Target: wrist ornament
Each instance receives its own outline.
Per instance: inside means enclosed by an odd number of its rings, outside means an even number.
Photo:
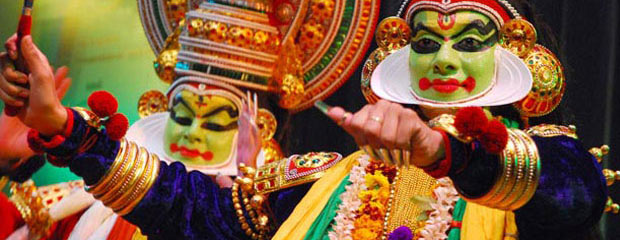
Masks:
[[[270,232],[269,218],[264,209],[264,205],[266,200],[266,196],[255,192],[254,185],[254,181],[256,170],[243,164],[239,164],[240,171],[243,173],[244,177],[237,177],[234,182],[231,190],[233,205],[240,225],[245,234],[255,240],[269,239],[267,234]],[[246,217],[246,212],[249,217],[249,219]]]
[[[159,171],[160,159],[155,155],[151,154],[145,149],[123,138],[120,142],[119,150],[114,161],[103,177],[94,185],[87,187],[87,191],[93,194],[94,197],[100,200],[118,214],[122,216],[131,212],[137,205],[151,188],[157,178]]]
[[[541,163],[537,148],[531,137],[521,130],[517,129],[508,129],[508,142],[505,148],[499,156],[498,161],[499,170],[495,182],[489,191],[481,196],[469,196],[457,187],[458,191],[465,200],[489,207],[511,211],[518,209],[527,203],[533,196],[537,188],[540,175]]]
[[[508,136],[506,128],[503,124],[496,119],[489,120],[481,107],[464,107],[466,108],[459,109],[455,115],[443,114],[429,121],[429,127],[437,130],[441,130],[449,134],[463,143],[470,143],[475,140],[479,141],[482,147],[489,153],[494,154],[498,154],[506,147]]]

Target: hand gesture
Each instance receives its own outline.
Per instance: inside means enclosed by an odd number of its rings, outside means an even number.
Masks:
[[[380,150],[374,152],[382,152],[384,149],[388,154],[396,152],[407,152],[411,155],[402,159],[402,163],[395,162],[397,165],[410,163],[419,167],[427,166],[444,157],[443,137],[440,133],[429,128],[424,121],[421,120],[415,111],[404,107],[399,104],[389,102],[384,100],[381,100],[375,104],[369,104],[365,106],[359,111],[353,114],[347,112],[340,107],[331,107],[328,112],[329,117],[340,124],[347,132],[353,136],[357,144],[365,150],[367,145],[372,148]],[[386,159],[385,155],[376,156],[390,164],[395,164]]]
[[[60,68],[55,75],[47,59],[36,46],[32,41],[31,37],[27,36],[22,39],[20,50],[26,66],[30,74],[27,75],[14,69],[12,61],[17,59],[17,38],[14,36],[9,39],[5,45],[8,52],[0,55],[0,61],[2,72],[0,79],[0,99],[8,106],[12,106],[21,108],[17,116],[22,123],[29,127],[49,136],[61,133],[64,129],[67,117],[66,111],[61,104],[59,95],[64,95],[70,84],[70,79],[66,78],[68,69],[64,68]],[[31,89],[21,87],[27,83],[28,83]]]

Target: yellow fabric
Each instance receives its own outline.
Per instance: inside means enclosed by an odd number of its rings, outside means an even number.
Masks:
[[[515,240],[517,235],[517,230],[514,213],[510,211],[506,211],[490,208],[470,202],[468,202],[462,222],[461,235],[461,240]]]
[[[308,230],[316,218],[320,214],[332,193],[339,185],[342,180],[348,175],[352,167],[357,163],[357,159],[363,154],[363,151],[359,151],[350,155],[326,171],[324,176],[319,179],[311,188],[294,210],[287,220],[282,224],[273,238],[273,240],[300,240],[304,238]]]

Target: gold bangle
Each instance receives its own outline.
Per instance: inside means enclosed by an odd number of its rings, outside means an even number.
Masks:
[[[112,180],[113,176],[118,170],[120,168],[125,164],[128,145],[126,139],[122,138],[119,144],[119,150],[116,157],[111,166],[100,180],[91,187],[87,188],[87,192],[94,194],[101,194],[105,190],[104,186],[108,185],[108,183]]]
[[[123,195],[136,184],[139,177],[145,169],[148,157],[148,154],[144,148],[139,147],[138,154],[133,167],[128,174],[125,174],[122,182],[119,187],[111,190],[110,193],[100,199],[105,205],[113,209],[112,204],[118,201],[121,197]]]
[[[521,207],[527,203],[533,196],[538,186],[538,183],[540,176],[541,163],[537,147],[535,143],[528,135],[523,132],[519,132],[519,134],[526,146],[530,161],[530,165],[527,170],[526,179],[526,186],[520,198],[516,200],[512,205],[513,209],[517,209]]]
[[[153,164],[152,170],[146,181],[146,183],[142,189],[136,190],[137,194],[133,200],[125,207],[121,209],[117,212],[119,215],[123,216],[131,212],[141,201],[154,184],[159,174],[160,166],[160,161],[157,155],[152,155],[154,159],[152,159],[152,166]]]
[[[512,136],[509,131],[508,138],[508,143],[506,147],[500,156],[503,156],[504,166],[505,169],[502,169],[503,176],[501,176],[501,181],[502,187],[497,189],[495,192],[491,193],[491,197],[486,201],[485,205],[490,207],[497,208],[497,206],[505,197],[505,192],[509,192],[514,188],[516,181],[517,170],[516,165],[517,153],[516,144],[513,134]]]
[[[118,212],[121,208],[130,203],[130,202],[135,196],[135,191],[143,186],[146,182],[146,178],[150,175],[150,171],[152,170],[152,163],[150,153],[143,148],[140,148],[141,154],[146,156],[143,162],[144,166],[140,167],[140,169],[135,169],[136,172],[133,178],[128,179],[129,183],[126,190],[116,199],[112,201],[107,206],[115,211],[113,212]]]
[[[124,175],[133,168],[134,162],[135,157],[137,153],[137,146],[131,142],[127,142],[127,146],[126,153],[124,157],[122,166],[115,172],[111,172],[112,176],[111,180],[106,184],[99,185],[95,185],[95,188],[100,188],[97,193],[93,193],[93,196],[98,199],[102,197],[105,193],[110,194],[110,190],[114,188],[119,185],[119,181],[121,181]]]
[[[515,132],[515,129],[510,129],[508,133],[514,136],[515,142],[517,157],[515,161],[516,174],[514,178],[515,180],[515,184],[513,188],[509,191],[505,191],[503,195],[505,196],[499,203],[497,206],[499,209],[507,210],[511,210],[510,206],[514,200],[519,198],[526,184],[525,177],[527,166],[527,156],[524,142],[521,142]]]
[[[489,194],[485,197],[480,199],[479,202],[488,205],[492,206],[496,204],[500,195],[498,194],[506,188],[510,187],[511,180],[515,173],[514,170],[514,152],[515,150],[514,141],[509,137],[506,147],[500,155],[500,163],[501,171],[499,171],[500,176],[498,177],[496,182],[489,192]]]

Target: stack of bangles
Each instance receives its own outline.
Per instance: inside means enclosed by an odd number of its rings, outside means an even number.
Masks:
[[[150,154],[146,149],[139,147],[134,143],[128,141],[123,138],[120,142],[119,150],[115,159],[111,166],[103,177],[95,184],[87,188],[88,192],[92,193],[94,197],[102,201],[103,204],[111,208],[118,214],[122,216],[130,213],[133,209],[143,198],[154,183],[158,175],[160,162],[159,158],[155,155]]]
[[[465,200],[486,206],[503,210],[513,211],[525,205],[533,196],[537,188],[540,175],[541,164],[537,148],[533,140],[524,131],[517,129],[508,129],[508,142],[505,148],[499,157],[499,171],[496,177],[496,182],[488,192],[482,196],[473,197],[464,195],[462,191],[459,191]]]

